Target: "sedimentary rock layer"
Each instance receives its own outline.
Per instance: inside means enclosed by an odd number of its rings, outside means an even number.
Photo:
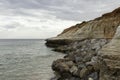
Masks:
[[[61,76],[57,79],[60,80],[86,80],[90,79],[97,80],[120,80],[120,37],[120,28],[117,27],[120,25],[120,8],[117,8],[117,9],[109,13],[105,14],[100,17],[93,20],[81,23],[64,30],[63,32],[56,37],[48,39],[46,45],[51,47],[55,47],[54,51],[58,51],[66,53],[66,55],[63,59],[59,59],[53,62],[52,67],[52,68],[56,73],[60,75]],[[117,33],[116,31],[117,29]]]
[[[47,40],[46,46],[47,45],[51,47],[53,46],[53,47],[60,44],[63,45],[69,44],[70,41],[73,40],[71,41],[82,40],[88,38],[94,38],[92,39],[99,38],[112,38],[114,35],[118,26],[119,26],[120,22],[120,8],[117,9],[109,13],[107,13],[98,18],[95,19],[90,21],[85,22],[85,21],[80,24],[78,24],[67,29],[66,29],[60,34],[56,37],[55,37],[48,39]]]
[[[100,52],[100,60],[101,64],[100,71],[100,80],[120,80],[120,26],[119,26],[115,35],[111,42],[103,47],[100,51],[99,54]]]

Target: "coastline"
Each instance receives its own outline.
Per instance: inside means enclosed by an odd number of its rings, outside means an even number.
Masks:
[[[120,12],[120,8],[118,8],[113,11],[105,14],[100,17],[90,21],[81,23],[64,30],[63,32],[56,37],[45,40],[47,41],[46,44],[49,47],[53,47],[55,52],[56,51],[66,53],[66,57],[65,55],[62,59],[57,59],[57,60],[53,62],[52,67],[53,71],[54,71],[60,75],[60,78],[57,80],[90,80],[88,79],[95,80],[119,80],[120,74],[119,75],[120,70],[119,61],[120,58],[114,55],[114,50],[119,52],[116,47],[115,49],[114,49],[112,54],[110,55],[109,56],[110,50],[110,47],[111,49],[113,45],[108,45],[110,44],[114,44],[111,42],[113,41],[115,45],[113,46],[118,46],[118,44],[116,44],[114,36],[120,35],[116,33],[120,32],[118,31],[118,27],[120,24],[120,15],[119,17]],[[115,60],[118,63],[114,64]],[[117,68],[118,72],[116,74],[116,70]],[[112,70],[115,74],[116,75],[113,75]],[[117,55],[119,55],[118,52]],[[112,56],[113,58],[113,59],[111,58]],[[71,42],[69,41],[72,40]],[[108,53],[107,55],[106,52]]]

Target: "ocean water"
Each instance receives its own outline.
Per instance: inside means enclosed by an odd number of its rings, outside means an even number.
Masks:
[[[51,69],[51,65],[53,61],[59,58],[63,57],[63,54],[52,51],[51,52],[51,48],[48,48],[44,45],[45,41],[43,40],[31,40],[27,39],[29,40],[0,40],[0,80],[50,80],[51,77],[54,77],[53,71]]]

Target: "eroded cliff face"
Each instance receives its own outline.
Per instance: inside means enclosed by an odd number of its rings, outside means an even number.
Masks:
[[[100,17],[90,21],[85,22],[85,21],[80,24],[78,24],[67,29],[66,29],[60,34],[56,37],[48,39],[47,40],[46,46],[47,45],[51,47],[58,44],[57,43],[57,42],[66,43],[62,45],[66,45],[68,42],[68,44],[73,41],[86,39],[87,38],[94,38],[92,39],[99,38],[112,38],[114,35],[118,26],[119,26],[120,22],[120,8],[117,9],[109,13],[105,14]]]
[[[55,47],[54,51],[58,51],[66,53],[66,55],[63,59],[59,59],[53,62],[52,67],[52,68],[56,73],[60,75],[61,76],[57,79],[60,80],[90,80],[120,80],[120,54],[120,43],[120,28],[117,27],[120,25],[120,8],[117,9],[109,13],[103,15],[103,16],[90,21],[81,23],[71,27],[65,30],[60,34],[56,37],[48,39],[46,45],[51,47]],[[117,33],[116,31],[117,29]]]
[[[103,47],[100,51],[99,54],[100,52],[99,58],[101,59],[99,59],[101,64],[100,71],[100,80],[120,80],[120,26],[119,26],[115,35],[111,42]]]

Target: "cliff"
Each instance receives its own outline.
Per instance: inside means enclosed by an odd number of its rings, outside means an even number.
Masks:
[[[81,23],[64,30],[63,32],[56,37],[52,38],[46,40],[46,45],[50,47],[54,47],[55,49],[53,50],[58,51],[60,51],[66,53],[66,55],[63,59],[59,59],[53,62],[52,67],[52,68],[60,77],[57,79],[60,80],[103,80],[119,80],[120,78],[120,54],[119,55],[120,49],[119,51],[120,46],[119,41],[120,43],[120,28],[118,27],[120,24],[120,8],[118,8],[113,11],[105,14],[100,17],[90,21],[85,22],[85,21]]]
[[[119,26],[116,33],[114,37],[109,44],[105,45],[100,51],[100,56],[99,54],[100,59],[99,59],[101,63],[100,72],[100,80],[120,80],[120,26]]]
[[[51,47],[57,45],[59,46],[59,43],[62,45],[66,45],[73,41],[86,39],[87,38],[112,38],[114,35],[117,27],[119,26],[120,22],[120,8],[117,9],[109,13],[107,13],[98,18],[95,19],[90,21],[85,22],[85,21],[80,24],[78,24],[67,29],[66,29],[60,34],[56,37],[55,37],[48,39],[47,40],[46,46],[47,45]],[[63,44],[60,43],[65,43]]]

